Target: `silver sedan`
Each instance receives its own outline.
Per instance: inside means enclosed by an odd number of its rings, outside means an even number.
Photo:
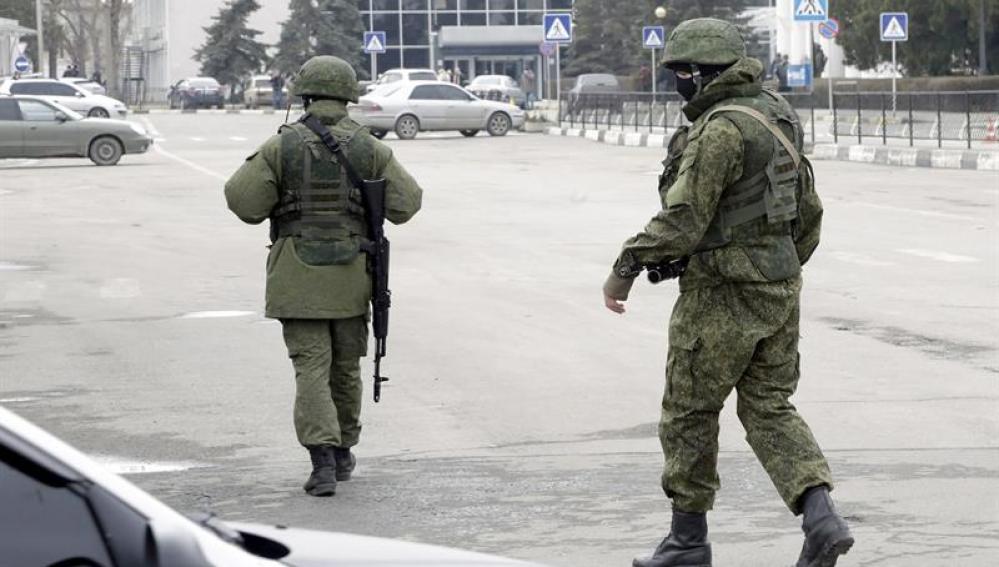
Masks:
[[[140,125],[120,120],[86,118],[61,104],[35,97],[0,95],[0,158],[89,157],[96,165],[115,165],[125,153],[143,153],[152,145],[153,140]]]
[[[399,138],[406,140],[413,139],[421,131],[457,130],[467,137],[474,136],[483,129],[493,136],[503,136],[512,129],[520,128],[525,120],[525,112],[519,108],[506,103],[482,100],[457,85],[447,83],[426,81],[416,81],[402,84],[397,87],[386,87],[361,98],[358,104],[350,107],[350,116],[360,123],[368,126],[374,135],[380,137],[393,130]]]

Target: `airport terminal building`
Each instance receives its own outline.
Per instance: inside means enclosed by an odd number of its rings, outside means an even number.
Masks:
[[[386,32],[386,52],[377,56],[378,72],[395,67],[424,67],[458,69],[466,81],[483,74],[504,74],[519,80],[524,70],[530,68],[537,76],[535,88],[539,91],[543,87],[542,58],[539,49],[543,39],[542,20],[545,12],[563,12],[572,10],[573,0],[357,0],[367,30]]]

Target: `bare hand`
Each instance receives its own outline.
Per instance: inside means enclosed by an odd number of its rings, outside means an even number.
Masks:
[[[615,313],[622,314],[626,311],[624,303],[605,294],[604,295],[604,299],[606,308]]]

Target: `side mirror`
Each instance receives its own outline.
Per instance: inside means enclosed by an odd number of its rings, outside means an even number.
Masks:
[[[178,525],[163,521],[155,521],[147,526],[146,536],[147,549],[151,550],[155,561],[147,563],[159,567],[166,567],[182,565],[192,567],[210,567],[209,563],[203,554],[195,536]]]
[[[74,95],[78,98],[84,98],[86,95],[84,93],[77,91]]]
[[[55,120],[60,123],[63,123],[69,120],[69,118],[64,112],[58,111],[57,111],[55,115]]]

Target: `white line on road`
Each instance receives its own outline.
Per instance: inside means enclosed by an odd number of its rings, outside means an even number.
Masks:
[[[0,403],[22,403],[31,402],[39,399],[35,397],[12,397],[10,398],[4,398],[0,399]]]
[[[232,141],[243,142],[247,141],[247,138],[239,136],[231,136],[228,138]]]
[[[201,137],[190,137],[188,138],[192,141],[199,142],[204,142],[205,140],[205,138]]]
[[[195,319],[218,318],[243,317],[255,315],[255,312],[251,311],[201,311],[197,312],[191,312],[180,316],[181,319]]]
[[[100,297],[106,299],[127,299],[142,296],[141,287],[138,281],[132,278],[114,278],[104,282],[99,291]]]
[[[31,270],[33,266],[4,262],[0,262],[0,271],[20,271]]]
[[[848,204],[872,208],[922,215],[932,217],[971,221],[976,220],[974,217],[918,209],[915,209],[870,203],[860,202],[852,202]]]
[[[889,266],[896,265],[892,262],[878,260],[868,255],[859,253],[842,251],[834,251],[830,255],[837,260],[844,262],[869,266]]]
[[[120,457],[95,455],[93,458],[106,469],[116,474],[142,474],[166,472],[178,472],[205,465],[197,463],[185,462],[165,462],[143,461],[132,460]]]
[[[184,165],[194,170],[222,181],[227,181],[228,178],[212,170],[186,159],[171,153],[159,146],[155,145],[153,147],[156,152],[166,157]]]
[[[944,262],[953,263],[963,263],[978,262],[981,261],[977,258],[952,254],[946,252],[917,249],[898,249],[897,252]]]

